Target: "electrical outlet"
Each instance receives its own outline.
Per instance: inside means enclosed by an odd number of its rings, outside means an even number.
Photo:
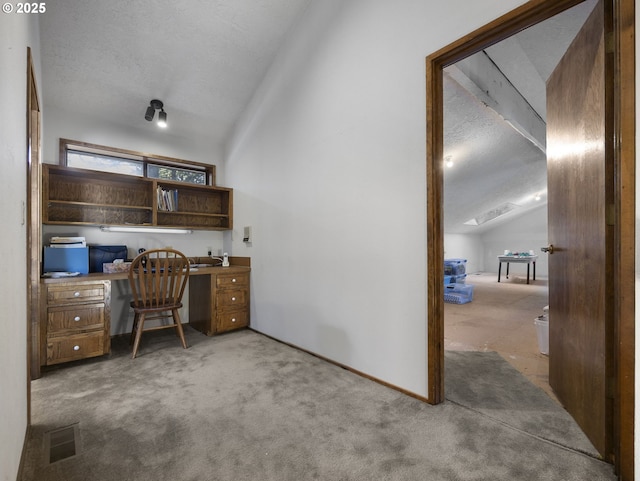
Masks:
[[[208,248],[207,246],[208,255],[209,257],[212,256],[212,248],[210,245]]]

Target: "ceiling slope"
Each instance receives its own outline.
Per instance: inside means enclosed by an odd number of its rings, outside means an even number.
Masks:
[[[204,136],[222,145],[230,133],[236,121],[264,76],[287,33],[311,0],[159,0],[152,2],[133,2],[126,0],[92,1],[56,0],[40,18],[44,109],[55,108],[100,118],[126,126],[139,127],[149,101],[156,97],[164,102],[172,134],[189,138]]]
[[[452,161],[453,167],[445,167],[444,204],[445,232],[450,234],[483,233],[517,216],[546,203],[546,81],[595,5],[596,0],[589,0],[447,68],[444,73],[444,159]],[[481,224],[476,221],[502,211],[507,213]],[[508,204],[512,206],[511,210],[503,208]]]

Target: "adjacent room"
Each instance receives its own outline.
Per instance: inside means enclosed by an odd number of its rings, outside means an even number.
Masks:
[[[548,245],[546,143],[546,82],[594,7],[596,1],[587,1],[445,68],[444,115],[444,171],[445,259],[460,258],[466,261],[461,271],[466,274],[450,280],[473,286],[475,304],[462,306],[447,304],[445,339],[449,350],[485,350],[498,352],[532,381],[555,398],[548,382],[548,343],[548,327],[543,324],[548,317],[543,309],[548,306],[548,271],[547,254],[540,249]],[[509,253],[519,255],[510,259],[511,279],[506,271],[507,263],[499,263],[498,258]]]

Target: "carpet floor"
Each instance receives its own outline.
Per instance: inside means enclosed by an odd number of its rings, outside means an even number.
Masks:
[[[140,357],[132,361],[128,344],[114,342],[111,355],[50,370],[32,384],[32,424],[26,450],[22,481],[90,481],[177,480],[181,481],[420,480],[537,480],[615,480],[612,466],[586,454],[584,449],[568,449],[572,442],[562,438],[563,425],[537,432],[528,426],[562,418],[526,402],[518,408],[513,399],[532,400],[537,389],[514,369],[503,369],[504,382],[516,384],[521,395],[508,398],[490,393],[484,402],[472,399],[491,389],[447,385],[448,401],[433,407],[249,330],[208,338],[189,328],[186,332],[190,348],[184,351],[172,333],[154,333],[143,340]],[[46,439],[51,430],[74,425],[77,454],[51,464]],[[460,367],[463,356],[447,363],[447,369]],[[491,359],[486,365],[501,364],[499,359]]]

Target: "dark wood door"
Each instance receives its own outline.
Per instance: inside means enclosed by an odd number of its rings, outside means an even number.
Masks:
[[[553,246],[553,253],[549,255],[549,297],[550,315],[549,378],[551,386],[568,412],[572,415],[599,452],[610,460],[611,404],[607,394],[611,354],[607,346],[611,324],[610,313],[612,307],[607,297],[611,262],[610,229],[607,225],[607,207],[611,184],[611,144],[607,138],[606,121],[610,108],[607,93],[604,25],[605,21],[604,4],[601,0],[547,82],[548,240]]]

